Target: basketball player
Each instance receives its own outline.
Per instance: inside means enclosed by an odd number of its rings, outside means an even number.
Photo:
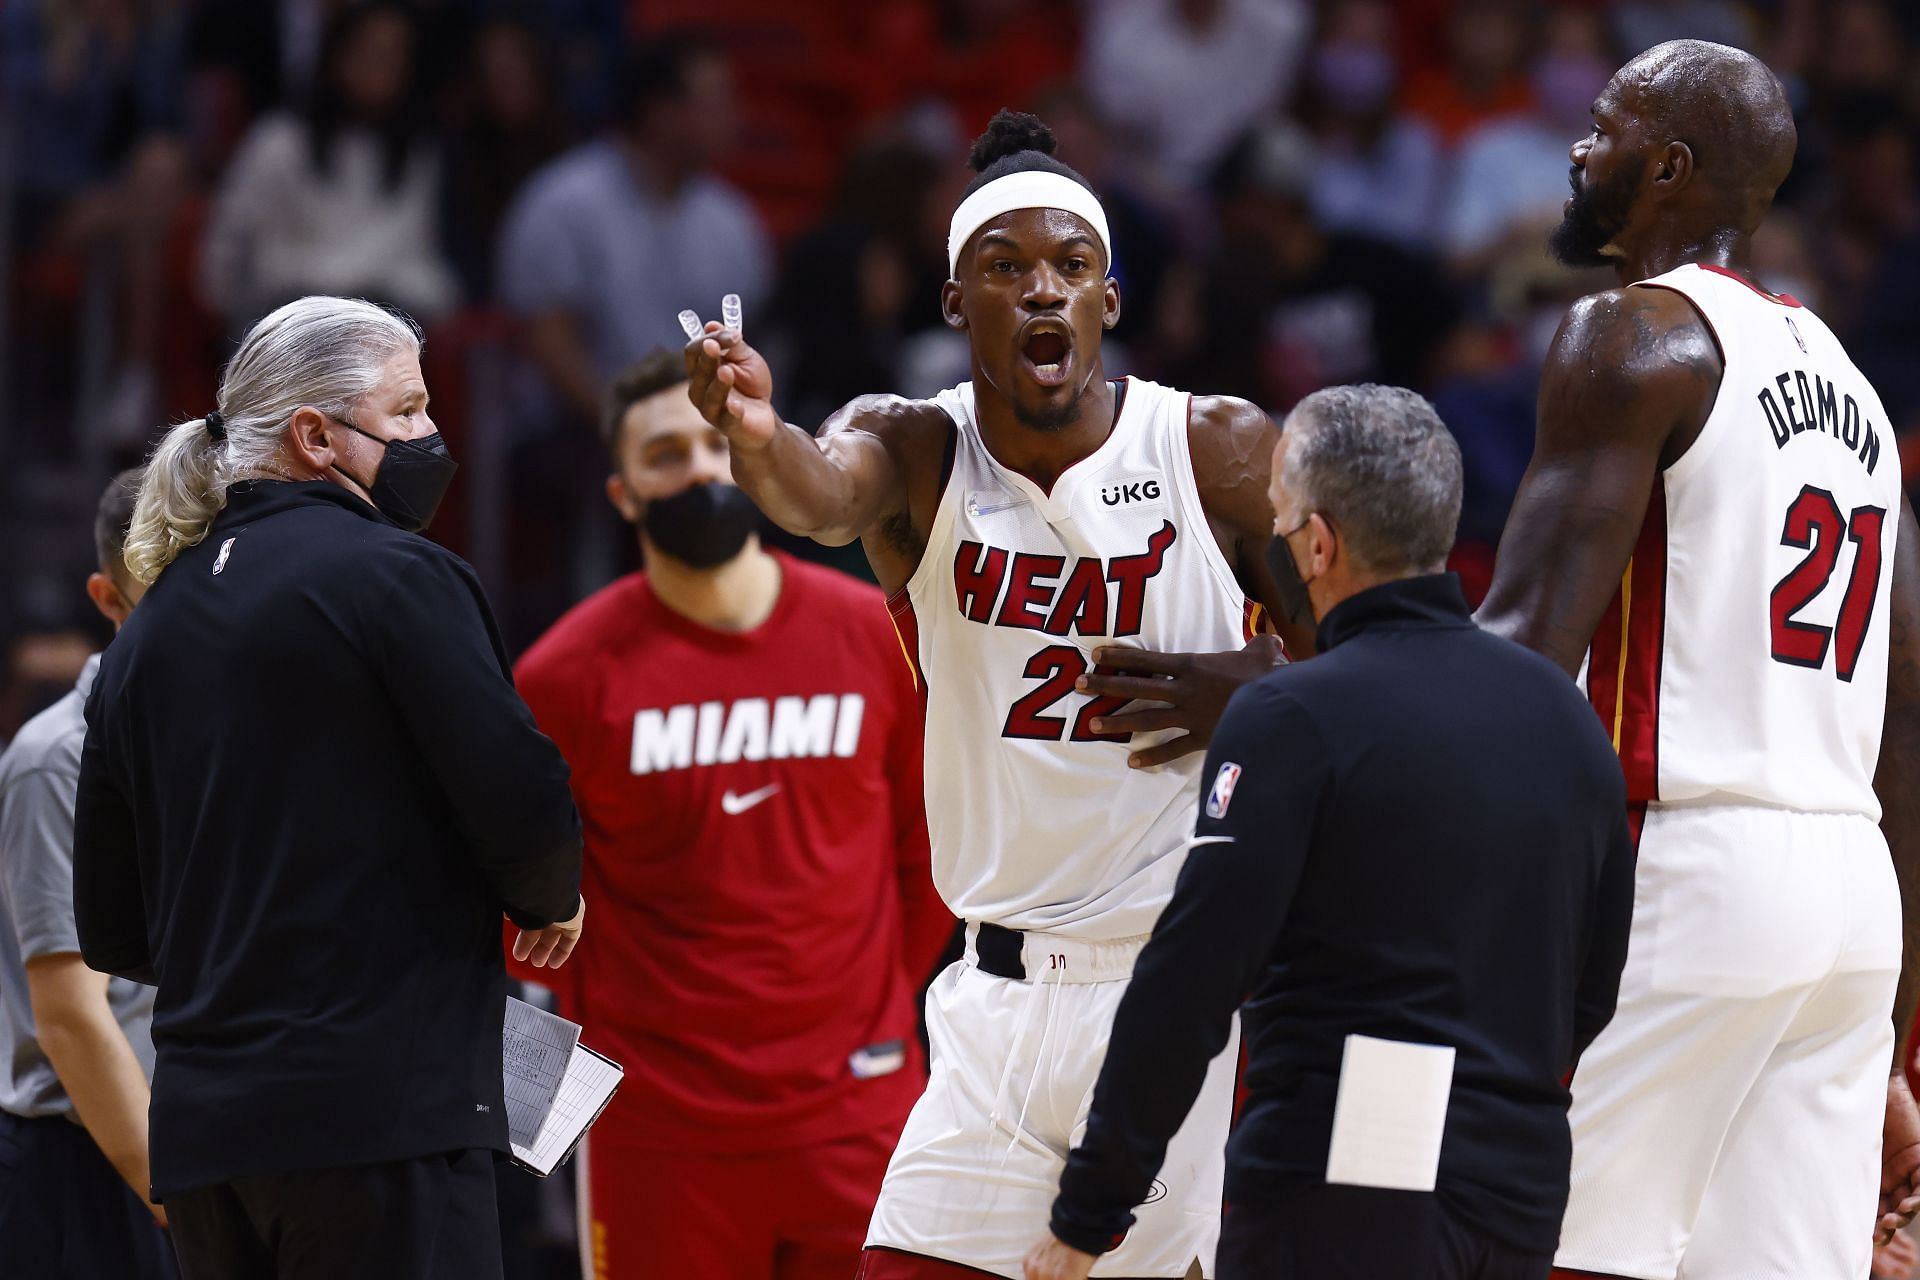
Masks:
[[[731,440],[735,478],[780,525],[834,545],[861,538],[927,689],[926,790],[935,883],[967,928],[965,956],[937,979],[927,998],[932,1075],[888,1169],[867,1239],[866,1280],[992,1274],[1016,1278],[1080,1126],[1132,962],[1167,900],[1191,836],[1200,749],[1233,689],[1281,660],[1273,636],[1247,641],[1257,606],[1276,597],[1262,560],[1272,532],[1264,497],[1274,433],[1267,415],[1245,402],[1193,396],[1135,378],[1106,379],[1100,337],[1120,316],[1105,213],[1084,179],[1051,157],[1053,137],[1035,118],[1002,112],[972,150],[977,177],[952,218],[943,314],[970,341],[972,379],[925,402],[877,394],[849,403],[814,436],[780,419],[767,366],[734,330],[711,324],[686,347],[695,404]],[[1214,1253],[1236,1046],[1221,1053],[1130,1239],[1103,1259],[1098,1275],[1175,1278]],[[1130,710],[1127,696],[1088,697],[1084,684],[1096,666],[1113,666],[1154,704]]]
[[[1770,294],[1750,275],[1750,239],[1792,163],[1796,131],[1780,84],[1759,61],[1730,47],[1680,40],[1655,47],[1620,69],[1594,105],[1592,132],[1571,148],[1573,195],[1552,247],[1568,264],[1612,264],[1623,286],[1577,302],[1556,336],[1541,387],[1536,452],[1513,509],[1481,620],[1578,672],[1621,757],[1640,833],[1633,935],[1616,1017],[1585,1054],[1572,1081],[1573,1183],[1557,1261],[1564,1273],[1666,1280],[1844,1280],[1867,1275],[1878,1191],[1882,1231],[1911,1214],[1920,1128],[1893,1049],[1903,887],[1911,921],[1920,856],[1920,552],[1890,424],[1880,401],[1825,324],[1795,299]],[[1911,987],[1901,982],[1900,1027],[1910,1023]],[[1885,1122],[1884,1172],[1874,1166]]]
[[[925,1079],[914,1021],[915,996],[955,928],[931,886],[920,774],[920,706],[876,590],[860,581],[761,547],[758,511],[730,480],[727,441],[691,406],[680,352],[655,349],[614,380],[602,424],[613,465],[606,496],[637,529],[647,571],[623,577],[573,608],[519,660],[515,680],[538,722],[567,758],[587,840],[582,877],[612,923],[559,974],[516,966],[517,975],[554,986],[565,1011],[628,1070],[625,1082],[588,1139],[579,1168],[584,1274],[594,1280],[847,1280],[857,1266],[869,1213],[894,1144]]]

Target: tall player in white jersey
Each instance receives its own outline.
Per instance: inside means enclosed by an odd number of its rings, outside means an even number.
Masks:
[[[1749,241],[1791,165],[1796,133],[1780,84],[1758,60],[1725,46],[1685,41],[1658,45],[1620,70],[1595,104],[1593,131],[1571,149],[1574,195],[1553,247],[1570,264],[1613,264],[1624,287],[1582,299],[1563,322],[1544,371],[1535,455],[1518,494],[1480,619],[1578,671],[1615,742],[1641,825],[1633,933],[1615,1019],[1585,1054],[1572,1080],[1573,1172],[1556,1274],[1699,1280],[1854,1280],[1868,1276],[1871,1239],[1913,1214],[1920,1127],[1893,1049],[1912,1012],[1912,949],[1902,970],[1902,899],[1913,923],[1920,847],[1920,553],[1890,425],[1879,399],[1824,323],[1794,299],[1768,294],[1749,272]]]
[[[953,217],[943,312],[971,344],[972,379],[926,402],[877,394],[851,402],[813,436],[780,420],[765,363],[733,331],[712,324],[687,347],[694,402],[731,439],[736,479],[778,524],[835,545],[861,538],[927,693],[927,806],[937,887],[967,927],[966,957],[939,977],[928,998],[931,1083],[907,1125],[876,1206],[861,1274],[871,1280],[989,1273],[1016,1278],[1083,1121],[1115,1009],[1136,955],[1169,896],[1194,826],[1201,747],[1233,689],[1282,660],[1273,636],[1253,637],[1249,619],[1278,596],[1262,560],[1272,532],[1263,498],[1275,428],[1261,410],[1238,400],[1195,397],[1138,379],[1107,380],[1099,344],[1120,313],[1104,212],[1083,179],[1052,157],[1052,135],[1034,118],[1002,112],[972,151],[977,178]],[[1230,1047],[1162,1169],[1163,1193],[1097,1275],[1176,1278],[1214,1253],[1235,1057]]]

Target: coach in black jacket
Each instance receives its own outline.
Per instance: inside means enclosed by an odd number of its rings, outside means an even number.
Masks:
[[[75,885],[80,944],[91,967],[157,984],[150,1169],[188,1276],[471,1277],[501,1274],[490,1153],[508,1148],[502,1077],[503,910],[540,957],[563,958],[579,930],[580,831],[562,759],[515,694],[506,657],[471,569],[418,534],[451,471],[431,426],[412,328],[370,304],[310,297],[266,317],[246,339],[223,378],[220,415],[176,427],[155,452],[136,510],[126,558],[152,589],[105,655],[90,702],[76,817]]]
[[[1272,674],[1237,693],[1210,746],[1195,845],[1119,1009],[1084,1139],[1068,1160],[1047,1241],[1028,1259],[1029,1277],[1076,1277],[1127,1228],[1243,999],[1249,1094],[1229,1150],[1220,1280],[1545,1280],[1567,1197],[1570,1151],[1563,1076],[1613,1012],[1631,912],[1633,861],[1621,771],[1590,705],[1551,662],[1474,626],[1456,579],[1441,572],[1461,503],[1459,451],[1425,400],[1400,389],[1343,386],[1309,396],[1290,416],[1274,461],[1275,577],[1310,596],[1322,655]],[[1344,1149],[1329,1168],[1337,1097],[1346,1124],[1403,1106],[1412,1080],[1395,1066],[1384,1093],[1370,1095],[1355,1074],[1367,1052],[1409,1045],[1452,1049],[1451,1092],[1430,1112],[1439,1152],[1371,1168]]]

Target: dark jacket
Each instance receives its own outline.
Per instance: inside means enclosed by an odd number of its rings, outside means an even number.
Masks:
[[[1083,1144],[1070,1156],[1052,1221],[1061,1239],[1089,1250],[1107,1247],[1146,1192],[1243,999],[1248,1095],[1228,1152],[1226,1230],[1255,1229],[1262,1205],[1324,1177],[1344,1041],[1353,1034],[1457,1049],[1436,1192],[1465,1225],[1522,1250],[1552,1252],[1567,1198],[1570,1154],[1564,1075],[1613,1013],[1631,913],[1634,865],[1621,769],[1591,708],[1565,674],[1542,657],[1475,627],[1451,574],[1399,581],[1359,593],[1330,611],[1318,632],[1322,656],[1278,671],[1237,693],[1215,735],[1204,774],[1197,843],[1119,1009]],[[1240,767],[1224,803],[1214,799],[1223,765]]]
[[[75,825],[75,905],[82,953],[92,968],[157,983],[151,1146],[152,1185],[162,1195],[254,1173],[387,1161],[468,1147],[507,1148],[500,1048],[505,993],[500,913],[529,928],[571,917],[576,909],[582,839],[563,760],[515,693],[506,657],[472,570],[447,550],[397,528],[343,488],[316,482],[236,485],[209,535],[166,568],[106,653],[89,702]]]

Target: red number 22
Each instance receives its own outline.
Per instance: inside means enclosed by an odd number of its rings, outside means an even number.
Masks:
[[[1032,654],[1023,671],[1025,678],[1042,680],[1039,686],[1012,703],[1003,728],[1003,737],[1058,741],[1068,725],[1064,715],[1045,714],[1049,708],[1074,691],[1074,682],[1091,668],[1082,652],[1071,645],[1051,645]],[[1127,742],[1130,736],[1123,733],[1095,733],[1090,727],[1091,719],[1117,713],[1130,701],[1123,698],[1104,697],[1087,700],[1075,718],[1070,740],[1078,742],[1100,741]]]

